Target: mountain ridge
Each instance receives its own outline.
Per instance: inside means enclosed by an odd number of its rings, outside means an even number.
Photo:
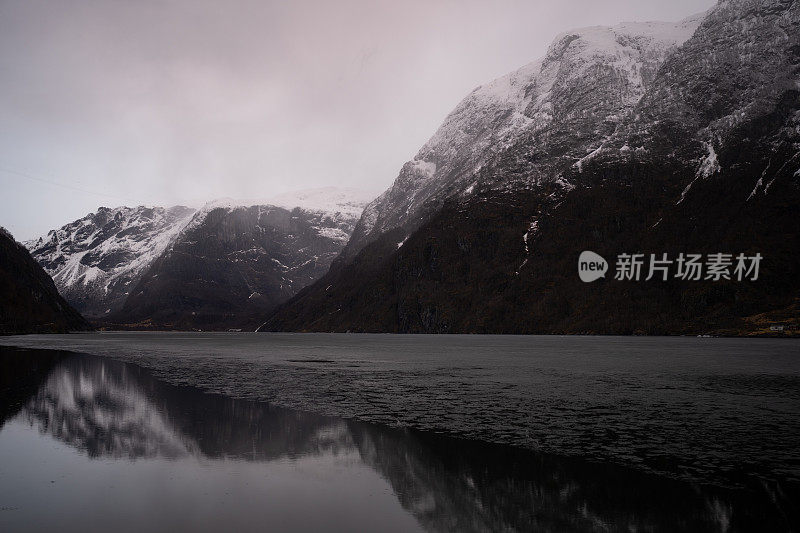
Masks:
[[[197,265],[206,259],[197,243],[216,240],[214,254],[225,248],[226,257],[215,258],[216,267],[200,272],[183,265],[184,273],[191,272],[198,282],[218,283],[226,280],[221,268],[227,264],[231,272],[239,272],[242,265],[249,265],[248,273],[237,278],[234,287],[243,284],[249,288],[248,293],[222,299],[229,307],[241,309],[235,320],[221,319],[226,313],[216,308],[213,318],[202,319],[203,327],[223,327],[213,320],[223,320],[225,327],[235,327],[244,307],[262,312],[294,294],[293,286],[303,286],[323,274],[331,260],[345,244],[364,205],[373,196],[357,189],[328,187],[281,194],[265,200],[217,199],[198,209],[179,206],[170,208],[141,206],[102,209],[26,243],[34,256],[52,276],[65,297],[94,320],[108,327],[172,327],[174,316],[166,324],[152,318],[162,312],[158,306],[174,309],[186,304],[175,303],[188,298],[173,294],[172,303],[166,305],[161,295],[171,293],[171,287],[161,287],[158,294],[151,294],[144,289],[160,275],[168,275],[173,286],[189,282],[167,272],[154,270],[154,266],[166,265],[165,256],[175,256],[176,247],[184,252],[193,246]],[[305,241],[294,251],[286,240],[292,237],[281,232],[299,229],[295,221],[302,219]],[[222,234],[215,229],[225,218],[236,219],[234,235]],[[181,318],[179,327],[195,328],[193,314]],[[301,270],[302,274],[272,275],[285,268]],[[255,279],[265,280],[265,275],[275,282],[262,287]],[[264,255],[279,253],[264,264]],[[192,296],[193,306],[202,307],[202,303]],[[303,259],[295,264],[291,258],[293,254]],[[227,248],[235,240],[239,248]],[[204,280],[213,274],[219,278]],[[218,302],[220,293],[213,291]]]
[[[597,136],[609,136],[614,126],[643,95],[657,68],[675,47],[687,40],[700,22],[701,15],[695,15],[674,23],[663,22],[623,23],[613,26],[595,26],[563,32],[553,42],[544,57],[475,89],[460,102],[412,160],[406,163],[392,186],[367,207],[343,256],[349,259],[376,234],[407,223],[412,228],[447,197],[467,196],[482,186],[492,185],[480,173],[491,159],[522,136],[536,137],[553,153],[563,149],[558,137],[575,136],[575,131],[584,132],[582,157],[597,148]],[[557,176],[544,176],[542,172],[538,179],[558,180]],[[572,152],[581,151],[581,146],[571,146]],[[600,131],[596,129],[598,123],[607,122]],[[424,204],[434,202],[432,209]]]

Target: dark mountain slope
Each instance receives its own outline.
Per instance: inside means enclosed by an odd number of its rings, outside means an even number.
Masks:
[[[471,197],[454,197],[406,239],[402,227],[382,234],[348,263],[337,264],[329,274],[271,315],[263,329],[344,331],[551,333],[647,333],[756,332],[764,326],[751,317],[773,310],[791,322],[798,322],[796,299],[800,294],[800,134],[800,24],[800,7],[795,2],[720,2],[687,42],[667,59],[635,108],[597,148],[568,168],[551,166],[552,160],[531,137],[523,135],[486,164]],[[614,280],[614,262],[620,253],[668,254],[674,260],[679,253],[721,253],[763,255],[760,277],[754,281]],[[582,250],[594,250],[611,263],[606,278],[587,285],[577,277],[577,258]],[[543,167],[557,173],[557,179],[538,179]]]
[[[73,330],[87,330],[91,328],[78,312],[71,308],[67,302],[60,296],[53,281],[22,245],[18,244],[8,232],[0,227],[0,334],[45,333],[65,332]]]
[[[528,218],[539,215],[540,198],[533,194],[519,194],[475,199],[475,204],[449,206],[407,240],[399,251],[390,234],[367,247],[351,265],[331,273],[287,304],[269,320],[265,329],[331,331],[523,333],[700,333],[712,331],[742,332],[752,330],[744,318],[768,310],[790,306],[800,290],[797,250],[800,243],[792,221],[797,220],[800,197],[797,184],[787,179],[780,187],[780,202],[741,207],[738,217],[718,222],[726,210],[708,209],[682,219],[680,212],[653,229],[649,203],[661,192],[659,176],[651,176],[649,183],[623,186],[608,183],[575,191],[545,218],[528,255],[518,234],[526,229]],[[576,275],[578,254],[589,248],[609,259],[622,251],[669,252],[673,257],[682,250],[711,254],[723,250],[750,252],[762,250],[765,256],[759,280],[752,282],[655,281],[623,282],[609,278],[585,285]],[[720,196],[717,191],[697,191],[687,203],[687,211],[693,202],[732,202],[731,194]],[[760,208],[768,209],[772,215],[769,221],[762,218]]]

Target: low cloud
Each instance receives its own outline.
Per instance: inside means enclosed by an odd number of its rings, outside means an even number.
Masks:
[[[389,186],[403,162],[412,157],[456,103],[473,88],[541,56],[554,35],[573,27],[630,20],[675,20],[710,7],[711,1],[512,2],[430,1],[383,2],[152,1],[77,1],[0,0],[0,170],[0,174],[2,223],[20,238],[28,238],[82,215],[102,204],[199,204],[216,196],[259,197],[294,189],[336,184],[380,191]]]

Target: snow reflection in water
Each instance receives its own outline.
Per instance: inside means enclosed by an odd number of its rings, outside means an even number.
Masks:
[[[324,530],[539,531],[706,530],[730,531],[755,529],[786,530],[796,523],[791,496],[695,485],[617,467],[539,454],[515,448],[302,412],[205,393],[190,387],[178,387],[155,379],[147,369],[105,358],[42,351],[1,349],[5,427],[0,431],[0,529],[58,529],[113,528],[119,531],[148,529],[157,524],[200,530],[257,530],[272,526],[284,531]]]

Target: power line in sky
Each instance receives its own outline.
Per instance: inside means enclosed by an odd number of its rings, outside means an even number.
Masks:
[[[42,178],[1,166],[0,167],[0,172],[26,178],[26,179],[79,192],[87,194],[120,200],[127,203],[131,203],[135,205],[139,203],[138,201],[131,198],[124,197],[86,189],[74,186],[75,185],[66,184]]]

